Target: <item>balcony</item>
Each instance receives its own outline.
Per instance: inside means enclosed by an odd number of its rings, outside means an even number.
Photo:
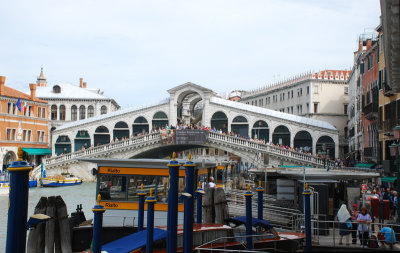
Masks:
[[[398,119],[391,119],[387,120],[384,120],[382,123],[381,127],[378,127],[383,130],[381,131],[385,133],[389,132],[392,132],[394,127],[397,125],[400,125],[400,120]]]
[[[370,121],[378,118],[378,103],[374,101],[374,102],[371,103],[363,107],[363,112],[366,119],[370,120]]]
[[[383,81],[383,86],[384,96],[389,97],[394,95],[394,93],[392,89],[388,84],[386,81],[384,83]]]

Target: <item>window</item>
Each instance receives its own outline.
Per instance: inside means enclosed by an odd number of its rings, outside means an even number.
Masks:
[[[288,96],[287,96],[289,100],[290,98],[290,91],[288,91]]]
[[[28,109],[28,116],[32,116],[33,114],[32,106],[29,106]]]
[[[310,88],[311,87],[307,86],[307,96],[309,94]]]
[[[14,141],[15,139],[15,135],[16,129],[7,128],[6,133],[6,138],[7,140],[11,140]]]
[[[56,93],[61,93],[61,87],[57,85],[56,85],[54,86],[53,87],[53,92]]]
[[[314,87],[314,94],[318,94],[318,84],[315,84]]]
[[[79,119],[81,120],[85,119],[86,115],[86,109],[84,105],[81,105],[79,109]]]
[[[383,34],[380,35],[379,44],[379,52],[383,52],[383,45],[384,47],[383,42]]]
[[[348,113],[347,112],[348,108],[348,104],[344,104],[344,114],[347,115]]]
[[[28,141],[26,140],[27,134],[27,130],[23,130],[23,141]]]
[[[40,142],[40,139],[41,131],[37,131],[36,140],[38,142]]]
[[[214,155],[217,156],[219,155],[219,150],[218,149],[214,149]]]
[[[253,105],[257,106],[257,100],[255,100],[255,104]]]
[[[285,100],[285,93],[282,93],[282,100]]]
[[[60,115],[60,120],[64,121],[65,120],[66,108],[64,105],[60,105],[59,111]]]
[[[107,107],[103,105],[101,108],[101,115],[108,113],[107,112]]]
[[[23,130],[23,141],[28,142],[32,141],[31,140],[31,130]]]
[[[349,90],[349,87],[344,87],[344,94],[348,94]]]
[[[94,117],[94,108],[91,104],[88,108],[88,118]]]
[[[318,113],[318,103],[314,103],[314,113]]]
[[[307,113],[309,113],[309,103],[306,104],[307,108]]]
[[[12,103],[7,103],[7,114],[11,114],[12,112]]]
[[[42,108],[40,107],[38,107],[37,112],[37,117],[40,118],[41,116]]]
[[[46,109],[44,108],[42,108],[42,118],[46,118]]]
[[[52,105],[51,108],[51,120],[57,120],[57,107],[56,105]]]
[[[17,114],[17,108],[16,104],[13,104],[13,110],[12,114]]]
[[[368,70],[372,69],[373,65],[373,54],[370,54],[368,57],[367,68]]]
[[[71,119],[72,121],[76,121],[77,119],[77,108],[74,104],[71,108]]]

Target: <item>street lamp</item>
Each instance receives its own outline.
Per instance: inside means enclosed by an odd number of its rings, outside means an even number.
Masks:
[[[393,129],[395,140],[389,147],[391,156],[395,158],[394,166],[395,165],[396,166],[397,178],[397,193],[400,194],[400,156],[400,142],[399,144],[400,138],[400,127],[399,125],[393,128]],[[399,200],[397,204],[398,206],[397,210],[398,214],[397,219],[397,223],[400,224],[400,205]]]

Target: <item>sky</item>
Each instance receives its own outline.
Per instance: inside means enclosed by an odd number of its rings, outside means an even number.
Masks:
[[[328,69],[351,69],[359,35],[373,30],[379,25],[380,9],[379,0],[332,0],[328,1],[310,0],[203,0],[194,1],[188,0],[137,0],[111,1],[69,0],[7,1],[3,0],[0,9],[0,75],[6,76],[6,85],[22,91],[29,91],[28,83],[35,83],[42,66],[49,85],[66,82],[78,85],[81,76],[90,88],[100,88],[106,96],[113,98],[123,108],[148,104],[168,97],[167,90],[187,82],[192,82],[220,93],[228,93],[234,90],[251,90],[304,72]]]

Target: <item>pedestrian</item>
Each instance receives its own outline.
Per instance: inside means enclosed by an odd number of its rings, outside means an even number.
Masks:
[[[216,184],[214,183],[214,179],[215,178],[211,177],[209,179],[208,187],[211,188],[216,188]]]
[[[351,217],[349,212],[345,204],[342,204],[337,214],[337,219],[338,217],[340,231],[339,232],[340,237],[339,238],[339,245],[342,245],[343,243],[343,237],[345,237],[346,245],[349,246],[349,236],[351,233],[351,227],[352,229],[351,221]]]
[[[366,207],[362,207],[360,212],[357,218],[358,224],[359,222],[357,231],[359,236],[360,242],[362,247],[367,247],[370,233],[370,224],[372,221],[371,216],[368,214],[367,209]]]
[[[358,214],[361,212],[358,210],[358,206],[357,204],[353,204],[353,208],[351,212],[352,230],[352,244],[356,244],[357,242],[357,220]]]
[[[396,238],[395,233],[392,228],[388,227],[389,226],[385,226],[379,231],[377,236],[380,242],[381,242],[382,248],[393,249],[394,244],[396,244]]]

